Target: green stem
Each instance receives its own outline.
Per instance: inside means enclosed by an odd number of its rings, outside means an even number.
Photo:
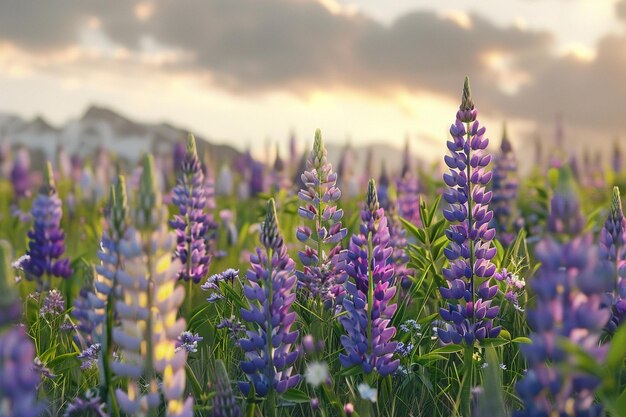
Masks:
[[[104,380],[102,381],[101,394],[103,399],[108,402],[109,408],[112,412],[114,416],[119,417],[119,409],[114,395],[112,389],[112,377],[110,363],[110,359],[113,353],[113,339],[112,335],[114,315],[114,305],[115,282],[113,281],[111,290],[107,298],[106,325],[102,353],[102,363]]]
[[[473,382],[473,352],[474,354],[473,346],[465,346],[463,357],[464,362],[462,383],[460,395],[460,411],[462,417],[471,417],[471,404],[472,400],[471,395],[471,389]]]
[[[147,304],[148,314],[146,322],[146,358],[145,377],[148,384],[154,379],[155,373],[154,366],[153,339],[153,317],[152,317],[154,285],[152,274],[152,260],[150,234],[151,234],[149,230],[144,233],[143,240],[145,253],[147,257],[147,278],[148,282],[147,295]],[[148,416],[156,416],[158,412],[156,409],[150,409]]]

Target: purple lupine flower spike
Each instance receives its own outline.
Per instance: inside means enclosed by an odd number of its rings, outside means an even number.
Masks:
[[[412,165],[408,137],[405,146],[403,163],[401,175],[397,182],[397,199],[398,215],[404,218],[411,223],[417,226],[421,225],[420,214],[419,182]]]
[[[615,290],[611,297],[612,315],[611,319],[607,325],[607,330],[613,333],[623,320],[626,315],[626,221],[623,212],[619,188],[614,186],[613,191],[609,215],[601,232],[599,246],[599,254],[601,260],[611,263],[615,276]]]
[[[395,205],[391,204],[387,215],[390,238],[390,245],[393,249],[392,253],[387,262],[394,264],[396,280],[400,283],[401,287],[405,289],[409,288],[412,282],[410,277],[414,274],[414,270],[407,266],[410,259],[407,249],[408,244],[407,233],[395,209]]]
[[[176,258],[180,259],[182,267],[178,278],[187,281],[191,280],[195,283],[199,283],[206,274],[211,258],[207,246],[207,234],[209,230],[209,219],[206,213],[207,199],[205,192],[204,176],[197,153],[194,135],[189,135],[187,142],[187,150],[180,168],[177,184],[173,191],[173,202],[179,209],[179,214],[176,214],[170,224],[176,231],[177,239]]]
[[[576,185],[571,170],[566,166],[559,169],[559,174],[558,183],[550,203],[550,209],[547,221],[547,227],[549,232],[556,235],[561,235],[578,236],[582,231],[585,224],[585,220],[580,210],[580,203],[576,191]]]
[[[225,365],[222,360],[216,360],[215,375],[215,381],[214,381],[216,393],[213,399],[212,417],[241,417],[242,413],[241,409],[233,392]]]
[[[623,170],[623,155],[622,148],[620,144],[620,141],[616,139],[614,142],[614,144],[611,162],[612,167],[615,174],[620,175]]]
[[[337,179],[337,173],[333,173],[331,164],[327,161],[327,154],[319,128],[315,134],[314,146],[306,163],[306,169],[301,176],[304,187],[298,194],[302,204],[298,211],[299,216],[312,224],[299,226],[296,233],[297,239],[305,244],[305,249],[297,253],[304,267],[302,272],[297,273],[300,284],[309,290],[314,297],[320,297],[327,307],[340,305],[341,298],[345,292],[343,285],[345,278],[343,271],[343,267],[345,263],[345,251],[341,250],[340,242],[347,236],[347,229],[342,227],[343,210],[335,207],[342,193],[336,185]]]
[[[14,197],[16,201],[29,197],[31,192],[30,162],[30,158],[28,152],[25,148],[20,148],[16,153],[13,166],[10,173],[10,178],[14,192]]]
[[[389,325],[398,305],[390,303],[396,293],[394,266],[387,262],[393,251],[389,244],[390,240],[389,231],[384,211],[379,205],[376,190],[375,181],[371,179],[368,186],[367,202],[361,213],[360,233],[352,236],[348,252],[349,261],[346,266],[346,271],[350,278],[346,284],[347,294],[342,303],[347,314],[341,317],[340,321],[347,334],[340,337],[345,351],[338,356],[343,367],[360,366],[367,375],[375,370],[383,377],[395,372],[400,362],[392,357],[398,343],[391,341],[396,332],[395,327]]]
[[[21,316],[21,303],[13,287],[15,282],[10,263],[11,248],[7,242],[0,240],[0,295],[0,410],[4,417],[37,417],[42,410],[42,406],[37,402],[37,389],[40,382],[40,377],[33,367],[35,356],[35,348],[23,326],[16,326]]]
[[[64,233],[60,226],[62,215],[62,204],[56,192],[51,165],[48,161],[44,182],[33,204],[31,212],[34,222],[33,229],[27,233],[30,239],[27,254],[27,258],[22,264],[27,279],[36,280],[41,284],[44,275],[50,278],[54,276],[68,279],[71,275],[70,262],[68,258],[61,258],[65,251]]]
[[[516,387],[524,404],[524,410],[517,412],[515,417],[530,417],[554,415],[598,416],[603,415],[601,406],[594,403],[594,391],[602,381],[597,377],[579,370],[571,371],[569,364],[575,361],[561,344],[564,339],[576,345],[601,363],[606,353],[606,347],[599,346],[599,338],[610,315],[603,294],[613,286],[612,272],[599,260],[590,235],[578,236],[559,244],[549,235],[536,246],[536,256],[541,265],[530,285],[536,296],[535,308],[527,310],[527,318],[531,331],[532,344],[520,346],[528,364],[528,371],[525,377],[517,383]]]
[[[279,230],[274,200],[270,199],[267,205],[266,218],[261,229],[260,238],[263,248],[257,248],[256,254],[251,255],[251,266],[247,274],[248,284],[244,286],[244,294],[248,301],[248,308],[241,308],[241,318],[250,325],[245,338],[239,339],[239,344],[245,353],[245,359],[241,363],[241,368],[248,376],[250,382],[239,382],[240,389],[247,395],[252,383],[257,395],[265,397],[273,390],[281,394],[298,384],[301,376],[292,374],[294,364],[298,356],[298,351],[292,348],[300,333],[291,329],[298,316],[291,308],[296,297],[295,290],[297,282],[295,274],[295,264],[289,256],[281,234]]]
[[[185,365],[188,351],[184,349],[176,350],[176,339],[186,328],[185,318],[177,318],[179,309],[185,297],[184,287],[177,285],[177,277],[181,267],[180,260],[170,257],[175,245],[174,234],[166,231],[161,221],[161,197],[154,180],[154,165],[151,157],[145,156],[136,212],[136,222],[141,228],[141,233],[129,227],[119,245],[119,252],[124,260],[123,269],[117,272],[116,279],[124,298],[116,299],[114,312],[120,324],[114,328],[112,334],[114,342],[119,346],[121,359],[112,363],[111,368],[115,374],[130,379],[126,390],[117,389],[115,395],[121,410],[132,416],[140,411],[155,410],[160,404],[161,394],[166,401],[166,417],[193,417],[193,398],[183,399],[185,388]],[[162,383],[158,383],[157,374],[162,375]]]
[[[492,187],[493,197],[491,203],[494,213],[493,223],[499,239],[505,247],[510,245],[515,237],[514,224],[518,185],[517,170],[517,161],[510,141],[508,137],[506,125],[503,128],[502,140],[499,153],[494,162]]]
[[[448,188],[442,196],[449,204],[449,208],[443,211],[444,216],[451,224],[446,233],[449,243],[444,252],[450,265],[442,271],[448,285],[440,288],[441,296],[449,301],[447,307],[439,309],[442,319],[447,322],[437,333],[442,344],[464,342],[471,346],[475,340],[497,337],[501,327],[494,327],[493,320],[499,314],[499,307],[490,305],[497,292],[497,285],[491,285],[491,279],[495,272],[495,266],[491,261],[497,250],[490,245],[496,231],[488,226],[494,215],[488,206],[493,194],[485,189],[493,176],[486,169],[492,157],[485,151],[489,139],[484,138],[485,128],[478,125],[477,112],[472,101],[468,78],[465,78],[462,100],[455,122],[450,129],[452,140],[446,143],[451,154],[445,157],[445,163],[451,170],[442,176]]]

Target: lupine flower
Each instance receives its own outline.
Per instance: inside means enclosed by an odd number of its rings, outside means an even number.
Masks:
[[[561,341],[569,340],[601,363],[607,348],[598,345],[601,332],[611,314],[603,301],[604,292],[612,286],[612,278],[598,264],[597,253],[591,245],[591,236],[580,236],[562,244],[558,243],[549,236],[536,246],[536,256],[541,265],[531,285],[537,299],[535,308],[527,310],[527,319],[532,331],[530,335],[533,343],[521,347],[529,367],[527,375],[515,386],[524,403],[524,410],[514,414],[520,417],[535,417],[553,415],[601,416],[601,405],[593,403],[594,391],[601,381],[597,378],[581,371],[568,371],[573,360],[561,345]]]
[[[346,284],[347,295],[344,299],[343,306],[347,314],[339,319],[347,334],[341,336],[341,342],[346,352],[338,356],[343,367],[360,366],[367,375],[375,369],[382,377],[394,372],[399,364],[399,360],[391,360],[396,347],[396,342],[391,341],[396,332],[395,327],[389,325],[398,305],[390,303],[396,292],[394,273],[394,267],[387,262],[393,250],[389,245],[390,237],[384,210],[379,207],[374,179],[369,183],[366,203],[361,213],[360,233],[352,236],[349,247],[346,271],[350,278]]]
[[[73,301],[72,315],[76,320],[76,328],[86,343],[77,343],[82,346],[90,346],[93,342],[93,335],[97,326],[102,321],[97,319],[104,315],[95,312],[89,297],[93,297],[93,289],[89,286],[85,286],[80,289],[78,296]],[[96,314],[98,317],[94,317]]]
[[[28,152],[25,148],[20,148],[16,153],[13,166],[10,173],[10,178],[13,188],[15,201],[17,201],[30,196],[31,189],[30,164],[30,158]]]
[[[253,160],[250,166],[250,170],[249,187],[250,196],[254,197],[255,196],[266,191],[265,171],[265,167],[263,163]]]
[[[229,332],[229,337],[233,340],[238,344],[240,340],[246,331],[246,326],[232,316],[230,319],[224,319],[218,324],[216,326],[217,329],[225,329]]]
[[[207,246],[206,236],[209,231],[210,220],[206,212],[207,200],[205,193],[204,177],[198,157],[194,137],[190,134],[187,141],[187,152],[180,168],[177,184],[173,191],[173,203],[178,207],[179,211],[169,223],[175,229],[177,237],[177,248],[174,256],[179,259],[183,267],[179,274],[179,279],[187,281],[191,280],[196,284],[206,275],[211,258]]]
[[[612,263],[614,267],[616,281],[614,294],[611,295],[612,315],[607,327],[608,332],[614,332],[619,324],[623,321],[626,311],[626,218],[624,218],[619,188],[614,186],[609,215],[601,232],[599,248],[600,259]]]
[[[16,326],[21,316],[21,302],[18,298],[14,287],[15,283],[9,260],[11,249],[8,243],[1,241],[0,246],[0,382],[0,411],[4,417],[37,417],[42,410],[41,405],[37,403],[37,388],[40,382],[40,377],[33,369],[32,365],[35,357],[35,348],[23,326]]]
[[[278,145],[276,148],[276,157],[274,162],[272,171],[270,176],[271,184],[271,188],[276,192],[285,189],[285,190],[289,189],[291,185],[287,171],[286,166],[283,160],[280,156]]]
[[[322,138],[320,130],[316,130],[313,148],[306,163],[307,170],[302,173],[301,179],[304,184],[298,195],[303,205],[297,210],[300,217],[312,223],[312,227],[305,225],[299,226],[296,233],[297,239],[305,244],[305,249],[297,253],[304,267],[303,271],[297,273],[300,284],[309,290],[313,296],[319,296],[329,308],[338,304],[345,292],[343,285],[345,278],[343,271],[345,260],[345,252],[341,250],[340,242],[347,236],[347,229],[342,227],[343,209],[337,209],[336,204],[341,195],[341,191],[336,186],[337,174],[332,172],[332,167],[327,158],[327,153]]]
[[[393,249],[392,253],[387,262],[394,264],[395,274],[397,280],[403,288],[409,288],[412,282],[410,277],[414,274],[414,270],[407,266],[410,259],[407,250],[408,242],[406,229],[403,226],[394,206],[390,204],[390,209],[387,213],[388,223],[390,238],[390,245]]]
[[[125,412],[130,414],[157,407],[160,402],[157,382],[154,376],[155,372],[163,375],[162,392],[167,404],[167,416],[192,416],[192,399],[182,400],[185,384],[185,365],[187,349],[176,350],[176,338],[185,330],[186,324],[183,318],[176,319],[179,308],[184,299],[185,291],[182,286],[176,286],[176,275],[180,269],[180,262],[176,260],[172,261],[169,254],[174,243],[173,236],[162,229],[151,233],[150,256],[154,262],[148,262],[144,253],[137,233],[129,234],[129,238],[120,242],[120,251],[124,259],[124,269],[118,272],[118,283],[122,288],[124,299],[116,301],[115,310],[121,325],[113,330],[113,338],[121,350],[122,361],[112,362],[111,367],[117,375],[131,379],[127,391],[117,390],[116,395],[120,408]],[[149,393],[142,393],[136,383],[143,377],[149,382]]]
[[[614,173],[619,174],[623,171],[623,158],[622,149],[620,143],[620,141],[616,139],[614,142],[612,157],[611,163]]]
[[[491,285],[491,279],[496,269],[491,260],[496,255],[496,249],[491,247],[491,241],[495,235],[495,230],[488,227],[493,215],[488,206],[493,194],[485,189],[492,177],[486,168],[492,158],[484,151],[488,144],[488,139],[484,138],[485,128],[480,127],[472,99],[468,79],[465,80],[461,104],[456,116],[456,123],[449,128],[453,140],[446,142],[451,154],[445,157],[446,164],[451,170],[442,177],[449,188],[444,192],[443,197],[449,204],[449,208],[443,211],[444,217],[452,223],[445,233],[450,243],[444,252],[449,261],[449,266],[442,271],[448,286],[440,288],[441,295],[449,301],[448,306],[440,309],[441,318],[447,322],[437,333],[442,343],[459,343],[463,342],[472,346],[475,340],[497,337],[501,327],[493,327],[493,319],[498,315],[499,307],[490,305],[497,292],[497,285]]]
[[[517,161],[511,144],[507,134],[506,125],[503,129],[503,135],[499,153],[494,162],[492,189],[493,195],[491,203],[494,212],[493,223],[499,238],[502,242],[504,246],[510,245],[515,237],[515,232],[513,228],[516,214],[516,204],[518,184],[517,173]]]
[[[519,298],[524,292],[526,283],[523,279],[504,268],[494,274],[494,279],[505,283],[506,287],[504,295],[506,300],[513,304],[514,308],[522,313],[524,310],[520,305]]]
[[[129,227],[125,239],[120,241],[119,251],[124,259],[124,269],[118,272],[117,281],[124,298],[115,302],[115,313],[120,323],[113,331],[113,339],[120,348],[122,360],[111,363],[112,370],[118,375],[130,379],[127,390],[117,389],[115,393],[120,409],[129,414],[144,413],[159,406],[160,402],[159,388],[155,374],[162,374],[161,392],[166,402],[166,417],[193,417],[193,398],[182,399],[186,383],[185,366],[187,351],[183,349],[176,351],[175,340],[186,328],[185,319],[176,317],[185,296],[185,288],[176,285],[181,265],[178,259],[172,260],[171,255],[174,244],[174,235],[166,232],[156,219],[160,218],[161,198],[154,181],[154,166],[150,157],[146,157],[142,174],[136,218],[144,235],[143,242],[139,234]],[[147,392],[140,390],[138,383],[140,379],[148,383]]]
[[[22,265],[28,280],[36,279],[41,285],[44,274],[49,278],[53,276],[67,278],[71,275],[70,262],[68,258],[61,258],[65,250],[64,233],[60,226],[62,215],[62,204],[56,192],[51,165],[48,162],[44,182],[33,204],[31,212],[34,220],[33,228],[28,234],[30,239],[27,253],[29,257]]]
[[[408,138],[405,145],[403,165],[401,175],[397,182],[397,199],[398,215],[404,218],[408,221],[417,226],[421,225],[420,214],[419,185],[418,179],[414,172],[411,162],[411,157],[409,149],[409,142]]]
[[[379,199],[379,203],[382,208],[387,212],[390,208],[392,203],[390,202],[389,191],[390,180],[384,160],[381,167],[381,173],[377,184],[378,186],[377,192]]]
[[[49,291],[44,300],[42,306],[40,310],[40,316],[43,318],[55,318],[64,312],[65,308],[65,301],[60,291],[54,289]]]
[[[574,182],[572,176],[571,170],[566,166],[558,170],[559,174],[558,183],[550,203],[550,209],[547,221],[547,226],[550,233],[559,235],[562,234],[574,236],[579,235],[584,228],[585,220],[580,210],[580,203],[577,196]]]
[[[244,286],[244,294],[248,301],[248,308],[241,308],[241,318],[251,326],[246,337],[239,340],[239,344],[245,353],[245,360],[241,362],[241,368],[248,376],[250,382],[239,382],[240,389],[247,395],[250,389],[250,383],[254,384],[255,392],[260,396],[265,396],[272,390],[281,393],[296,386],[300,379],[300,375],[292,375],[292,368],[299,353],[291,349],[298,336],[298,331],[290,330],[298,315],[290,308],[296,297],[294,290],[296,286],[295,265],[288,253],[278,226],[274,199],[268,201],[266,218],[261,228],[260,239],[262,245],[250,259],[251,266],[247,274],[248,284]]]
[[[216,392],[212,402],[213,407],[212,412],[212,417],[241,417],[242,415],[241,409],[233,392],[227,372],[224,364],[221,360],[217,360],[215,370],[215,384]]]
[[[198,342],[202,341],[203,337],[198,336],[198,333],[194,334],[189,331],[183,331],[177,339],[175,343],[175,347],[176,351],[184,349],[189,353],[193,353],[197,352],[197,348]]]
[[[204,284],[202,284],[201,289],[204,291],[208,291],[211,293],[207,299],[208,302],[212,303],[219,300],[225,298],[220,288],[220,283],[228,284],[232,285],[237,278],[238,278],[239,270],[229,268],[221,273],[215,274],[210,276]]]
[[[77,397],[68,407],[62,417],[110,417],[105,411],[105,404],[94,390],[88,390],[84,399]]]
[[[94,366],[98,361],[101,349],[101,345],[98,343],[93,344],[83,351],[77,356],[81,361],[81,369],[88,369]]]

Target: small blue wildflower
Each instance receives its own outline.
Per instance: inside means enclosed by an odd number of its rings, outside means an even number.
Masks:
[[[175,351],[177,352],[183,349],[190,353],[194,353],[198,351],[197,350],[198,342],[202,341],[203,337],[198,336],[198,334],[193,334],[189,331],[183,331],[179,336],[176,341],[175,346]]]

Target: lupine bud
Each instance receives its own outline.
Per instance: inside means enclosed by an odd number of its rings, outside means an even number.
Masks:
[[[585,221],[580,210],[580,204],[577,193],[575,184],[571,170],[566,165],[559,169],[558,183],[550,204],[550,210],[547,222],[548,231],[553,234],[575,236],[579,235],[583,230]]]
[[[154,160],[152,156],[148,154],[143,157],[142,169],[135,212],[135,224],[138,230],[143,231],[152,231],[157,229],[161,223],[162,215],[162,204],[161,195],[157,188],[154,165]]]
[[[389,325],[398,305],[390,303],[396,293],[394,269],[387,261],[392,252],[389,242],[389,231],[384,211],[379,206],[374,179],[369,182],[366,204],[361,213],[360,233],[353,235],[350,242],[346,272],[350,278],[345,285],[348,295],[344,298],[343,306],[347,314],[339,319],[347,334],[340,337],[345,351],[338,356],[343,367],[360,366],[367,375],[375,369],[381,376],[389,375],[397,369],[399,361],[392,358],[397,344],[391,340],[396,332],[396,328]]]
[[[492,290],[491,279],[495,271],[495,265],[490,261],[496,255],[496,249],[491,247],[491,241],[495,235],[494,229],[489,229],[489,223],[494,216],[488,206],[493,194],[484,187],[491,181],[491,173],[486,170],[491,158],[485,150],[488,144],[488,139],[484,138],[485,128],[479,126],[469,87],[469,82],[466,77],[464,87],[462,101],[455,124],[449,129],[453,140],[446,142],[451,154],[445,157],[446,164],[451,170],[442,177],[449,188],[445,191],[443,197],[449,204],[449,208],[443,211],[444,217],[452,223],[446,232],[449,243],[444,252],[449,261],[449,266],[442,271],[447,283],[447,287],[440,287],[442,297],[449,300],[448,307],[440,309],[441,318],[448,323],[437,331],[441,343],[465,343],[472,346],[475,340],[497,337],[501,327],[493,327],[493,319],[499,314],[499,307],[490,305],[496,289]]]
[[[296,285],[295,264],[288,254],[278,227],[274,199],[269,199],[267,206],[266,218],[261,230],[260,240],[264,249],[257,248],[256,254],[250,257],[251,268],[247,274],[248,284],[244,286],[244,294],[248,301],[248,308],[241,308],[241,316],[250,326],[245,338],[239,339],[239,344],[245,352],[245,360],[241,362],[241,368],[248,376],[250,382],[239,382],[240,389],[247,395],[252,382],[257,395],[264,397],[272,390],[281,393],[296,386],[300,379],[300,375],[292,375],[292,368],[299,354],[291,348],[298,337],[298,331],[290,330],[298,316],[291,307],[296,297],[295,290]]]

